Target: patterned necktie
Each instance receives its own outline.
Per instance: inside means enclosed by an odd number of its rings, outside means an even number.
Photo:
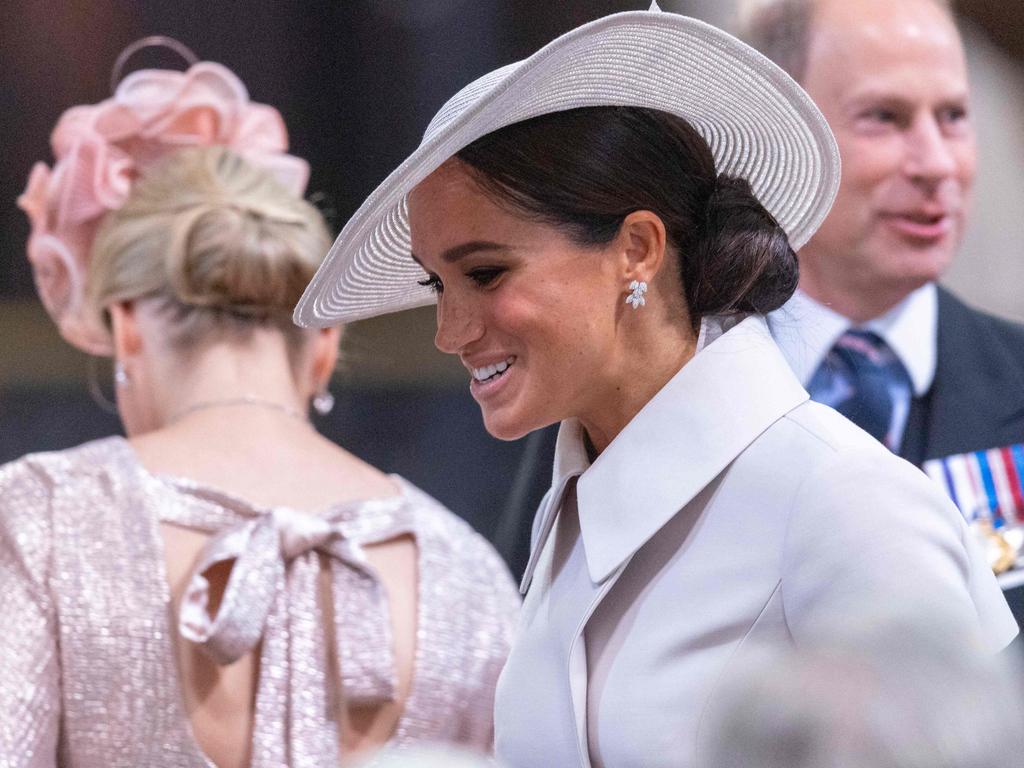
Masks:
[[[850,329],[839,338],[815,373],[807,387],[812,399],[830,406],[881,441],[892,451],[898,451],[907,419],[912,393],[912,385],[906,369],[893,351],[881,337],[870,331]]]

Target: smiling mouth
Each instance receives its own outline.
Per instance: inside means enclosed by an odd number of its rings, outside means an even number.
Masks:
[[[494,381],[502,377],[515,362],[515,356],[510,356],[506,360],[480,368],[472,368],[470,369],[473,380],[478,383],[484,383]]]
[[[907,212],[893,215],[897,218],[903,219],[916,224],[925,225],[934,225],[939,223],[946,218],[946,213],[930,214],[915,212]]]
[[[944,237],[952,231],[954,221],[951,215],[947,213],[904,212],[888,214],[884,218],[903,235],[916,239],[927,240],[936,240]]]

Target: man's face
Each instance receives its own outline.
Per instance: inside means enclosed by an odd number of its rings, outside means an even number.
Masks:
[[[835,134],[842,158],[842,180],[836,201],[824,225],[801,253],[801,287],[810,295],[854,319],[862,321],[881,314],[913,290],[939,277],[949,264],[964,232],[975,168],[975,139],[968,113],[968,84],[961,41],[950,17],[932,0],[821,0],[814,13],[803,85],[824,114]]]

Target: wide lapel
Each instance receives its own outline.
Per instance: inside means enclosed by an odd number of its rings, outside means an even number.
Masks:
[[[580,528],[592,590],[590,603],[570,641],[569,676],[579,753],[584,766],[590,767],[586,717],[588,685],[584,630],[593,613],[606,598],[636,552],[735,459],[754,440],[773,423],[809,398],[772,340],[763,316],[750,316],[699,351],[634,418],[578,480],[576,489]]]
[[[556,440],[552,486],[543,498],[537,512],[532,530],[530,556],[520,584],[520,594],[526,594],[531,584],[540,559],[554,527],[569,481],[583,473],[590,465],[582,441],[582,428],[577,419],[568,419],[560,424]]]
[[[581,477],[578,484],[580,523],[591,578],[596,584],[605,580],[706,486],[757,437],[782,416],[809,398],[772,340],[762,316],[750,316],[697,354],[638,414]]]
[[[525,596],[521,621],[524,626],[532,624],[539,610],[550,611],[553,617],[538,619],[551,634],[552,652],[566,654],[557,662],[568,678],[573,720],[560,728],[566,738],[573,737],[575,747],[585,766],[589,766],[586,741],[585,702],[587,679],[586,656],[576,641],[597,602],[596,595],[611,585],[594,585],[590,581],[583,553],[579,549],[579,535],[571,529],[579,522],[574,514],[563,517],[562,508],[572,496],[577,479],[590,465],[584,446],[582,425],[573,418],[560,424],[555,450],[554,483],[542,502],[535,521],[531,556],[520,587]],[[557,581],[569,585],[560,591],[557,606],[541,608],[553,588]]]

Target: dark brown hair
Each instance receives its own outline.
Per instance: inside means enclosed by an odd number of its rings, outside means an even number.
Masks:
[[[682,118],[656,110],[633,107],[590,107],[549,114],[504,127],[475,141],[456,155],[471,168],[482,189],[496,200],[535,220],[561,228],[579,245],[605,245],[614,238],[627,214],[648,209],[664,221],[669,247],[677,256],[687,310],[695,328],[703,315],[736,312],[766,313],[781,306],[794,292],[798,276],[797,258],[780,226],[756,198],[745,179],[717,174],[708,143]]]

